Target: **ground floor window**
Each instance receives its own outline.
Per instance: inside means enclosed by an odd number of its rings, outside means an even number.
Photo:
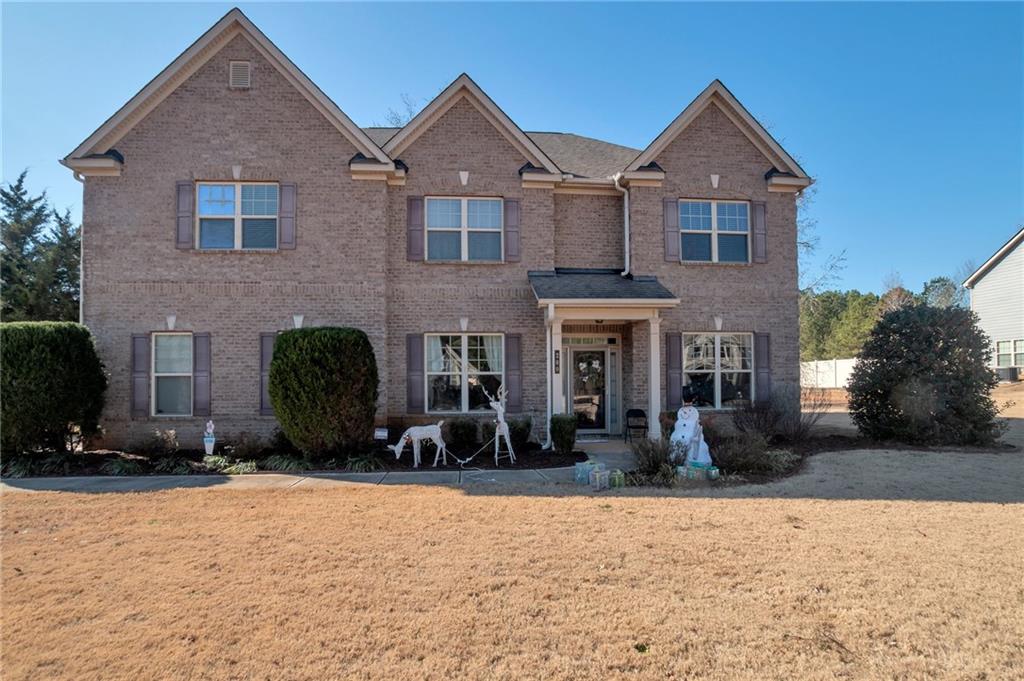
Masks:
[[[1024,339],[1009,341],[999,341],[996,345],[996,367],[1024,367]]]
[[[495,397],[504,381],[504,340],[502,334],[427,334],[425,346],[426,354],[426,409],[431,412],[459,412],[482,411],[490,409],[485,391]]]
[[[731,334],[682,334],[683,386],[694,392],[696,406],[710,408],[733,408],[749,402],[753,397],[753,334],[735,333]]]
[[[190,416],[192,412],[193,368],[193,341],[191,333],[153,333],[152,338],[152,413],[156,416]]]

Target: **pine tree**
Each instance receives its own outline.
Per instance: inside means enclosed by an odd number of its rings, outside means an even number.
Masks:
[[[44,230],[50,218],[50,211],[45,192],[32,198],[25,187],[27,171],[23,171],[15,182],[0,190],[0,285],[2,289],[2,311],[0,315],[4,321],[17,321],[41,319],[38,301],[37,275],[38,250],[45,237]]]
[[[69,210],[62,215],[54,210],[52,214],[54,224],[49,239],[40,246],[40,256],[37,262],[37,285],[42,317],[48,320],[63,321],[78,321],[79,317],[81,234],[79,228],[73,224]]]

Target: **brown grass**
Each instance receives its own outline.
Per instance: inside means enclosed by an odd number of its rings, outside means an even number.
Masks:
[[[3,679],[151,679],[675,678],[754,679],[785,678],[1018,678],[1024,666],[1024,505],[975,503],[485,495],[447,488],[353,486],[329,489],[236,491],[184,490],[144,494],[73,495],[52,493],[3,495]]]

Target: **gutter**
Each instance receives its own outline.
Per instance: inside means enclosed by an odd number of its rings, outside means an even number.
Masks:
[[[624,277],[630,275],[630,227],[629,204],[629,189],[620,185],[620,179],[623,173],[617,173],[612,178],[616,189],[623,194],[624,208],[624,269],[620,274]]]

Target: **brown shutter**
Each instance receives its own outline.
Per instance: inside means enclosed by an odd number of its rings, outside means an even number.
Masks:
[[[406,411],[410,414],[424,413],[424,393],[425,389],[423,336],[419,334],[407,334],[407,402]]]
[[[506,262],[519,262],[521,258],[520,219],[520,202],[516,199],[506,199],[504,202],[504,258]]]
[[[274,344],[278,333],[261,333],[259,337],[260,361],[260,414],[273,416],[274,412],[269,393],[270,367],[273,356]]]
[[[132,417],[149,417],[150,407],[150,358],[151,344],[149,334],[133,334],[131,338],[131,367],[130,404]]]
[[[770,337],[768,333],[754,333],[754,364],[756,377],[755,382],[755,397],[757,402],[768,402],[771,398],[771,370]]]
[[[194,184],[190,181],[177,181],[176,186],[176,249],[192,249],[194,245],[194,212],[193,208],[194,194]]]
[[[278,248],[290,250],[296,248],[297,227],[296,223],[297,205],[297,186],[293,183],[281,183],[279,187],[280,195],[279,218],[279,239]]]
[[[407,261],[424,261],[424,197],[409,196],[407,200]]]
[[[680,262],[680,247],[681,235],[679,221],[679,204],[677,199],[664,199],[663,204],[663,208],[665,261],[672,262]]]
[[[753,262],[758,263],[767,263],[766,206],[765,202],[755,202],[751,204],[752,214],[752,240]]]
[[[193,335],[193,416],[211,416],[211,346],[209,333],[198,333]]]
[[[507,390],[506,405],[507,410],[514,413],[522,411],[521,334],[505,334],[505,386]]]
[[[666,396],[667,400],[666,407],[670,410],[676,410],[682,406],[682,346],[680,333],[666,333],[665,337],[667,360],[667,392]]]

